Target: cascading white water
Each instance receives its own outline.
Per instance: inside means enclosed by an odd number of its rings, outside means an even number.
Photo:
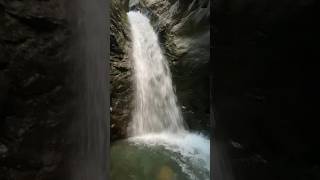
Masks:
[[[180,109],[177,105],[177,101],[172,84],[171,73],[167,62],[162,52],[158,42],[158,38],[151,25],[148,18],[138,12],[129,12],[128,16],[131,28],[133,47],[132,55],[133,59],[135,92],[135,100],[132,124],[130,126],[130,135],[139,135],[149,133],[161,132],[165,131],[172,132],[184,131],[184,127]]]
[[[162,53],[158,40],[158,38],[151,25],[148,18],[139,12],[129,11],[128,17],[131,28],[132,42],[132,53],[134,74],[133,78],[135,86],[135,96],[133,118],[129,127],[129,133],[132,137],[128,141],[138,145],[145,145],[149,147],[162,147],[171,154],[170,158],[179,164],[182,171],[189,176],[190,179],[209,179],[210,165],[210,140],[202,135],[190,132],[185,129],[181,111],[177,104],[177,101],[172,84],[171,73],[167,61]]]

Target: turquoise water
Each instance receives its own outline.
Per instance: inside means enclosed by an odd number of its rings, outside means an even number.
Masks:
[[[160,141],[162,143],[150,144],[143,144],[147,141],[142,142],[138,140],[122,140],[111,145],[111,179],[114,180],[205,180],[209,179],[209,170],[207,166],[209,159],[201,158],[201,149],[194,148],[194,150],[186,149],[182,146],[171,146]],[[156,139],[159,143],[159,139],[152,137],[152,139]]]

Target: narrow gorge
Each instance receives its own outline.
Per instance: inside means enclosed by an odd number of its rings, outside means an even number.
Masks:
[[[111,73],[117,73],[111,83],[113,91],[111,111],[111,133],[113,138],[111,144],[111,179],[175,179],[188,180],[197,179],[210,180],[210,132],[209,103],[207,98],[204,102],[191,102],[191,100],[210,94],[208,88],[201,89],[188,87],[200,78],[203,87],[208,87],[209,72],[203,67],[209,63],[209,39],[203,41],[205,37],[210,35],[209,28],[205,34],[192,32],[186,37],[181,34],[172,39],[165,39],[173,35],[173,31],[159,31],[161,26],[171,26],[162,24],[164,16],[159,14],[161,8],[170,8],[161,1],[155,2],[158,7],[153,10],[141,1],[130,1],[128,8],[121,7],[129,4],[114,3],[113,12],[118,21],[112,21],[111,32],[114,36],[115,42],[112,46],[111,52],[113,58],[111,62],[112,69]],[[171,28],[175,28],[180,31],[191,26],[187,23],[196,23],[186,16],[183,23],[177,23],[181,17],[168,17],[173,21]],[[193,12],[205,14],[202,18],[208,17],[208,1],[196,5],[191,3],[189,8],[196,8]],[[173,12],[169,16],[174,16],[176,12],[165,9],[164,13]],[[171,8],[177,8],[181,3],[177,1]],[[194,70],[202,67],[202,74]],[[202,94],[196,94],[194,89],[198,90]],[[126,66],[120,70],[120,65]],[[189,68],[192,72],[185,71]],[[168,47],[173,45],[177,48]]]

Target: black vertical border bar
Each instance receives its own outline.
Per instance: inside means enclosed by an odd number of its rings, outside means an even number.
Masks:
[[[215,1],[214,0],[210,0],[210,4],[209,2],[210,8],[210,58],[209,65],[210,69],[209,76],[209,89],[210,113],[210,125],[211,129],[210,138],[210,179],[213,180],[214,178],[214,167],[213,148],[214,135],[215,129],[214,114],[213,105],[214,107],[213,96],[214,91],[213,84],[213,64],[214,42],[214,21],[213,17]]]
[[[217,44],[218,32],[219,17],[222,6],[221,6],[226,0],[210,0],[211,5],[210,8],[210,22],[211,20],[210,27],[210,66],[211,70],[210,75],[210,115],[211,127],[212,133],[211,131],[210,152],[210,175],[211,179],[218,180],[234,180],[232,169],[228,155],[226,144],[227,143],[222,134],[224,129],[221,129],[221,120],[217,114],[215,101],[216,97],[216,91],[218,87],[218,83],[216,83],[216,79],[219,78],[214,70],[219,68],[219,63],[216,63],[220,60],[218,54],[219,44]]]

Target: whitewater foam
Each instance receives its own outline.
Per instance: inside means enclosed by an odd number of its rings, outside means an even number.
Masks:
[[[200,134],[192,133],[186,132],[188,133],[169,133],[165,132],[163,133],[152,133],[139,136],[131,137],[128,140],[128,141],[137,145],[142,145],[151,147],[160,146],[167,150],[175,153],[176,154],[170,157],[177,162],[181,168],[183,172],[189,175],[191,179],[195,179],[194,168],[195,167],[202,169],[209,175],[210,169],[210,140],[206,137]],[[209,176],[206,177],[209,179]]]

